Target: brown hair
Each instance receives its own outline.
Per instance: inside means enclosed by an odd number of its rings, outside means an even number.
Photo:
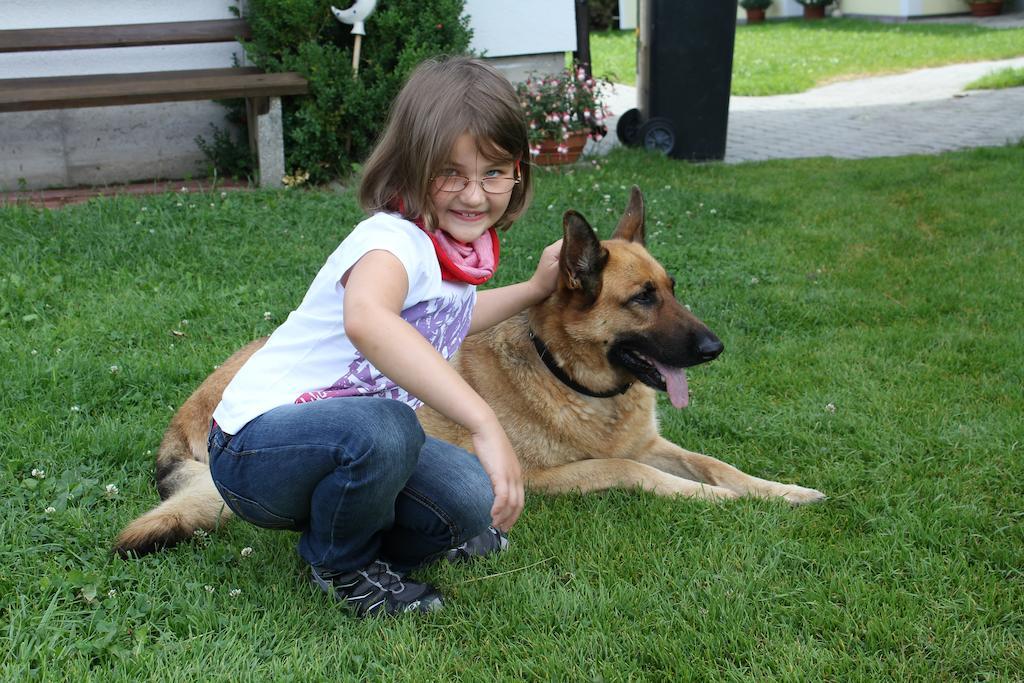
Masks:
[[[521,182],[514,187],[507,209],[494,226],[506,229],[525,211],[532,196],[532,190],[526,122],[513,87],[509,81],[491,66],[479,60],[461,56],[425,61],[415,68],[393,103],[384,132],[366,163],[359,189],[359,203],[366,212],[401,209],[407,218],[423,216],[429,227],[438,224],[428,193],[430,180],[446,163],[457,139],[466,132],[474,137],[481,152],[489,161],[516,162]]]

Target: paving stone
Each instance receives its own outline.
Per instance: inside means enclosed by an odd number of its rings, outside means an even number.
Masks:
[[[963,91],[964,86],[990,72],[1007,67],[1024,68],[1024,58],[962,64],[832,84],[800,94],[765,97],[731,97],[725,163],[739,163],[771,159],[828,156],[840,158],[864,158],[940,152],[982,146],[999,146],[1024,140],[1024,87],[992,91]],[[616,116],[636,106],[636,88],[616,84],[609,103]],[[617,116],[609,120],[610,135],[598,144],[589,143],[588,153],[605,153],[619,143],[614,133]]]

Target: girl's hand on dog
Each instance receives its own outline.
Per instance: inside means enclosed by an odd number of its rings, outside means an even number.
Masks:
[[[538,293],[540,301],[546,298],[556,289],[559,275],[559,259],[562,243],[561,239],[544,249],[541,255],[535,272],[529,281]]]
[[[513,449],[504,431],[495,418],[478,431],[471,432],[474,449],[480,462],[490,479],[495,497],[491,512],[493,525],[505,533],[511,528],[522,512],[524,505],[524,490],[520,465]]]

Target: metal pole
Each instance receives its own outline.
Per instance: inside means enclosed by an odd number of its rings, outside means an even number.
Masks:
[[[576,66],[583,68],[588,78],[592,78],[592,71],[589,34],[589,8],[587,0],[575,0],[576,35],[577,39],[577,48],[574,53],[574,62]]]

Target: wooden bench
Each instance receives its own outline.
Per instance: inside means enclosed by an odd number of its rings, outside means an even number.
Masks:
[[[283,138],[280,97],[308,93],[307,81],[297,73],[267,73],[252,67],[172,71],[0,79],[0,112],[11,112],[179,101],[246,98],[250,146],[258,160],[261,186],[280,186],[284,173]],[[109,26],[0,30],[0,53],[232,42],[250,36],[250,29],[243,19],[218,20]]]

